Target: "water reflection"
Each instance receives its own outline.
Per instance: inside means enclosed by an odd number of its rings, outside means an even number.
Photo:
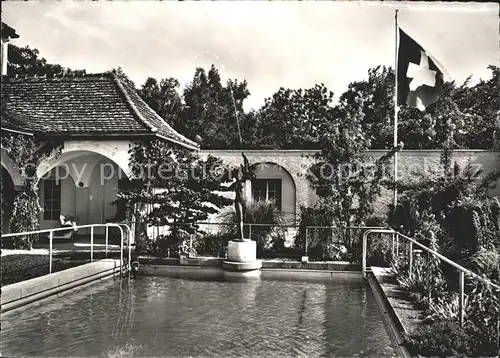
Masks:
[[[393,353],[379,310],[371,293],[359,280],[346,278],[301,279],[293,277],[274,279],[268,275],[251,278],[225,278],[214,272],[199,277],[193,272],[187,275],[175,274],[177,278],[167,277],[141,277],[136,280],[109,280],[58,298],[52,303],[45,303],[19,313],[12,311],[2,315],[2,353],[6,356],[241,356],[350,356],[354,354],[370,356],[387,356]]]

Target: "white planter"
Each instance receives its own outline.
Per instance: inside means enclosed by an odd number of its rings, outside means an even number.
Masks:
[[[228,260],[236,262],[256,262],[256,241],[250,240],[244,241],[228,241]]]

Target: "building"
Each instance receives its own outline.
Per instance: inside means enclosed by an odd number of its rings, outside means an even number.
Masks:
[[[159,139],[174,145],[198,151],[198,145],[175,131],[147,105],[140,98],[133,89],[112,74],[97,74],[80,76],[28,77],[10,78],[3,71],[1,92],[2,110],[1,114],[2,130],[36,137],[42,141],[63,140],[64,146],[60,156],[49,158],[37,167],[37,176],[40,180],[40,200],[44,211],[40,220],[40,229],[59,227],[59,214],[75,216],[79,225],[103,223],[114,218],[117,208],[112,202],[120,185],[120,179],[126,180],[130,174],[128,150],[131,143],[137,139]],[[23,184],[21,168],[17,168],[6,148],[1,148],[2,180],[2,193],[6,201],[13,197],[9,194],[21,189]],[[8,39],[18,37],[14,30],[2,23],[2,54],[7,54]],[[8,222],[9,210],[2,219],[4,231]],[[7,68],[4,55],[2,63],[2,70]]]
[[[40,202],[44,210],[40,218],[40,229],[59,227],[59,215],[73,215],[79,225],[104,223],[113,219],[117,213],[117,208],[113,203],[122,182],[130,176],[128,149],[135,139],[159,139],[171,144],[199,151],[198,145],[174,130],[143,101],[135,91],[113,74],[96,74],[80,76],[24,77],[13,78],[6,76],[6,57],[8,44],[11,39],[19,37],[13,29],[2,23],[2,85],[1,92],[2,108],[1,117],[3,130],[36,137],[44,141],[63,140],[64,147],[60,156],[49,158],[38,166],[37,175],[40,180],[39,190]],[[246,187],[245,194],[247,198],[260,199],[274,199],[290,223],[296,223],[300,206],[312,206],[318,201],[316,195],[309,185],[305,175],[313,160],[307,156],[313,151],[293,150],[254,150],[245,152],[251,164],[257,166],[256,179]],[[21,169],[17,167],[6,148],[1,148],[3,206],[7,208],[2,219],[4,233],[9,219],[9,202],[23,185]],[[399,167],[400,173],[411,173],[410,166],[423,171],[426,167],[439,165],[440,151],[409,151],[400,153]],[[488,173],[500,167],[499,152],[476,150],[456,151],[455,158],[462,164],[469,162]],[[239,165],[242,159],[239,151],[223,150],[202,150],[201,156],[213,155],[232,165]],[[383,214],[391,200],[390,193],[384,192],[378,203],[378,212]],[[374,158],[381,156],[384,151],[369,151]],[[500,187],[492,195],[500,195]]]
[[[245,194],[254,198],[261,197],[274,198],[278,204],[290,222],[297,221],[300,207],[309,207],[317,203],[318,197],[306,178],[307,171],[314,162],[310,156],[316,152],[312,150],[248,150],[244,152],[251,165],[256,165],[258,169],[256,173],[258,188],[248,188]],[[441,169],[440,158],[442,151],[438,150],[403,150],[398,155],[398,179],[403,180],[408,180],[418,172],[430,173],[437,172]],[[455,150],[452,157],[463,169],[470,163],[472,171],[477,172],[477,179],[480,180],[490,173],[500,169],[500,151],[490,150]],[[241,161],[240,151],[230,150],[202,150],[201,154],[205,156],[212,155],[220,158],[225,162],[232,165],[238,165]],[[382,188],[381,197],[375,202],[376,215],[384,215],[388,209],[388,205],[392,203],[392,192]],[[366,154],[374,160],[379,158],[387,152],[383,150],[370,150]],[[385,169],[388,179],[392,178],[393,164],[391,160]],[[500,182],[491,192],[492,196],[500,196]]]

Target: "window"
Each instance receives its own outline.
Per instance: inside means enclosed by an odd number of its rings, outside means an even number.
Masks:
[[[278,210],[281,210],[281,179],[256,179],[252,181],[252,196],[254,200],[274,200]]]
[[[43,184],[44,189],[43,194],[43,206],[44,210],[43,217],[44,220],[59,220],[59,216],[61,215],[61,189],[60,182],[55,179],[46,179]]]

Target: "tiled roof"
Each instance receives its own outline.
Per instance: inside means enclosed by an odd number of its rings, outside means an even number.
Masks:
[[[1,35],[3,39],[12,38],[19,38],[19,36],[14,29],[3,22],[1,22]]]
[[[29,129],[49,135],[97,135],[101,136],[112,135],[153,135],[188,148],[198,148],[197,144],[178,133],[172,128],[147,105],[142,100],[133,89],[129,87],[112,74],[93,74],[81,76],[27,77],[3,77],[1,90],[2,110],[2,123],[13,118],[19,123],[24,123]]]

